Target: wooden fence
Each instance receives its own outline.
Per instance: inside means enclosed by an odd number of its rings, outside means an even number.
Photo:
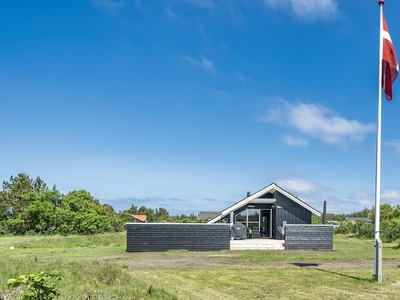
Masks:
[[[286,224],[285,229],[285,250],[333,250],[333,231],[334,227],[331,225],[321,225],[299,224]]]
[[[230,225],[226,224],[170,223],[127,223],[127,252],[161,252],[171,250],[178,250],[183,249],[191,251],[209,251],[230,250]]]

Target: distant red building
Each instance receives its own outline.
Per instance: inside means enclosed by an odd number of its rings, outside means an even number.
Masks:
[[[133,222],[136,223],[146,223],[147,221],[147,216],[145,215],[133,215],[133,219],[134,217]]]

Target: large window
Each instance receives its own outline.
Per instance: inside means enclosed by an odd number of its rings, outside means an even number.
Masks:
[[[239,222],[247,226],[247,210],[244,211],[236,215],[235,218],[236,222],[234,223]]]
[[[236,222],[240,222],[246,226],[246,227],[250,227],[253,230],[260,230],[260,210],[256,209],[246,209],[246,210],[236,215],[235,218]]]

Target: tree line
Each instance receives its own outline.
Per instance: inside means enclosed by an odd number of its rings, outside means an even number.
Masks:
[[[126,210],[116,212],[111,205],[101,203],[85,190],[71,191],[65,195],[60,193],[54,185],[51,189],[39,176],[33,179],[23,172],[15,177],[11,176],[9,181],[3,181],[3,189],[0,193],[0,234],[89,234],[124,231],[126,222],[134,222],[133,215],[146,215],[148,222],[161,222],[194,223],[199,222],[194,214],[186,215],[170,215],[166,209],[161,207],[154,209],[143,206],[139,207],[134,205]],[[327,214],[327,221],[340,221],[341,225],[335,228],[335,233],[342,234],[351,234],[355,236],[372,238],[374,234],[375,209],[364,208],[363,210],[347,214]],[[400,239],[400,206],[393,207],[388,204],[382,204],[380,212],[381,221],[380,230],[380,236],[383,241],[392,241]],[[368,217],[372,222],[357,221],[353,222],[341,222],[346,217]],[[322,223],[322,218],[313,217],[313,223]]]
[[[352,234],[353,236],[360,237],[373,238],[375,229],[375,208],[370,209],[366,208],[365,209],[348,214],[327,214],[327,221],[339,221],[341,225],[336,227],[334,232],[337,234]],[[380,204],[380,238],[385,242],[400,240],[400,206],[398,205],[394,207],[388,204]],[[346,217],[369,218],[372,222],[367,222],[363,220],[358,220],[354,222],[342,222]],[[313,219],[313,223],[322,223],[322,217]]]
[[[11,176],[9,181],[3,181],[2,188],[0,192],[0,233],[5,234],[89,234],[124,231],[126,222],[133,222],[133,214],[147,215],[147,222],[198,222],[195,214],[171,216],[165,208],[152,209],[144,206],[138,207],[133,205],[127,210],[116,212],[111,205],[101,203],[85,190],[71,191],[65,195],[60,193],[54,185],[51,189],[39,176],[33,179],[24,173],[20,173],[17,177]]]

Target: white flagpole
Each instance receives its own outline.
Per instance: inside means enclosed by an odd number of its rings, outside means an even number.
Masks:
[[[377,129],[376,152],[376,171],[375,194],[375,236],[374,275],[376,281],[381,282],[382,280],[382,263],[380,233],[380,197],[381,191],[380,183],[381,161],[381,120],[382,98],[382,90],[381,86],[382,80],[382,64],[383,42],[382,31],[383,33],[383,7],[385,1],[381,0],[377,3],[380,7],[380,32],[379,36],[380,40],[379,45],[379,55],[378,90],[378,106]]]

